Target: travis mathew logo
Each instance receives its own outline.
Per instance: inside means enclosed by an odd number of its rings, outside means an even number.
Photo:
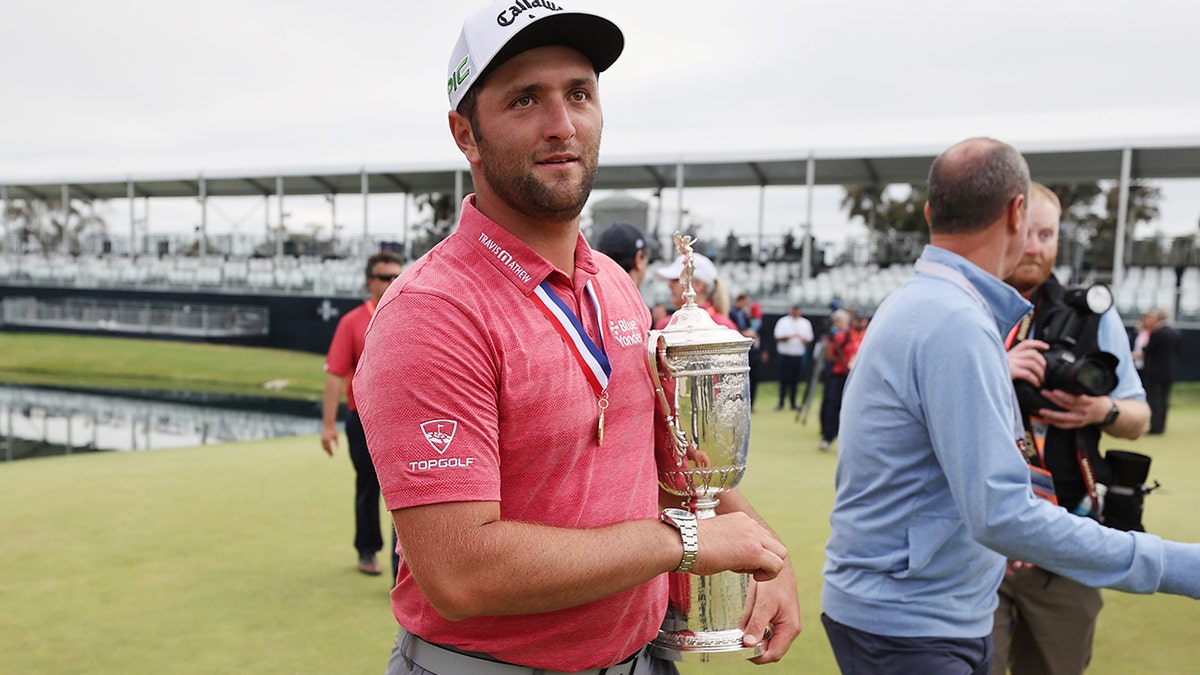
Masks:
[[[562,11],[562,7],[553,2],[542,0],[519,0],[497,15],[497,23],[501,26],[507,27],[513,24],[521,15],[525,11],[540,8],[552,11]]]
[[[515,274],[525,283],[530,283],[532,279],[531,275],[514,259],[513,255],[485,234],[480,233],[479,242],[487,249],[492,252],[503,265],[508,268]]]
[[[444,454],[453,440],[457,427],[457,421],[451,420],[431,420],[421,424],[421,429],[426,439],[435,450],[440,454]]]

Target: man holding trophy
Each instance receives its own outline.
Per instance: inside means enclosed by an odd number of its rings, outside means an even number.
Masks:
[[[553,3],[498,2],[468,18],[450,59],[448,84],[451,134],[471,165],[475,193],[464,200],[457,230],[397,280],[379,304],[355,382],[372,457],[400,538],[401,568],[391,599],[400,628],[387,673],[482,673],[583,672],[642,675],[676,672],[672,660],[707,660],[728,652],[763,663],[780,659],[801,630],[795,582],[785,548],[734,487],[744,466],[743,437],[725,439],[691,423],[709,414],[739,419],[735,411],[745,377],[734,366],[710,375],[686,367],[725,348],[711,339],[692,357],[685,327],[660,337],[663,358],[654,387],[648,311],[628,275],[607,257],[595,255],[579,231],[579,217],[595,178],[602,121],[597,78],[623,51],[623,35],[608,19]],[[754,578],[716,586],[743,591],[732,631],[720,617],[698,616],[699,631],[688,622],[695,591],[667,578],[697,579],[732,571]],[[668,638],[717,628],[719,646],[683,644]],[[710,458],[706,468],[696,465],[698,452]],[[726,644],[735,630],[741,644]]]

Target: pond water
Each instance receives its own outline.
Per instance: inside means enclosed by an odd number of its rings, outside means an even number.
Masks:
[[[0,385],[0,457],[7,461],[24,458],[101,451],[132,451],[165,449],[319,433],[321,426],[320,403],[205,393],[122,391],[88,391],[52,388]]]

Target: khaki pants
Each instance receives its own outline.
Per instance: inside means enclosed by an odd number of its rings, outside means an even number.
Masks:
[[[993,636],[995,648],[992,673],[1002,675],[1010,670],[1015,675],[1081,675],[1090,662],[1096,619],[1103,604],[1100,591],[1039,568],[1025,568],[1003,581],[999,591],[999,604],[995,614]]]

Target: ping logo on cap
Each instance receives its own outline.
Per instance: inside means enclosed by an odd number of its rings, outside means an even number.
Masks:
[[[463,84],[470,78],[471,74],[469,63],[469,56],[464,56],[458,66],[451,74],[448,80],[448,88],[447,93],[451,95]]]

